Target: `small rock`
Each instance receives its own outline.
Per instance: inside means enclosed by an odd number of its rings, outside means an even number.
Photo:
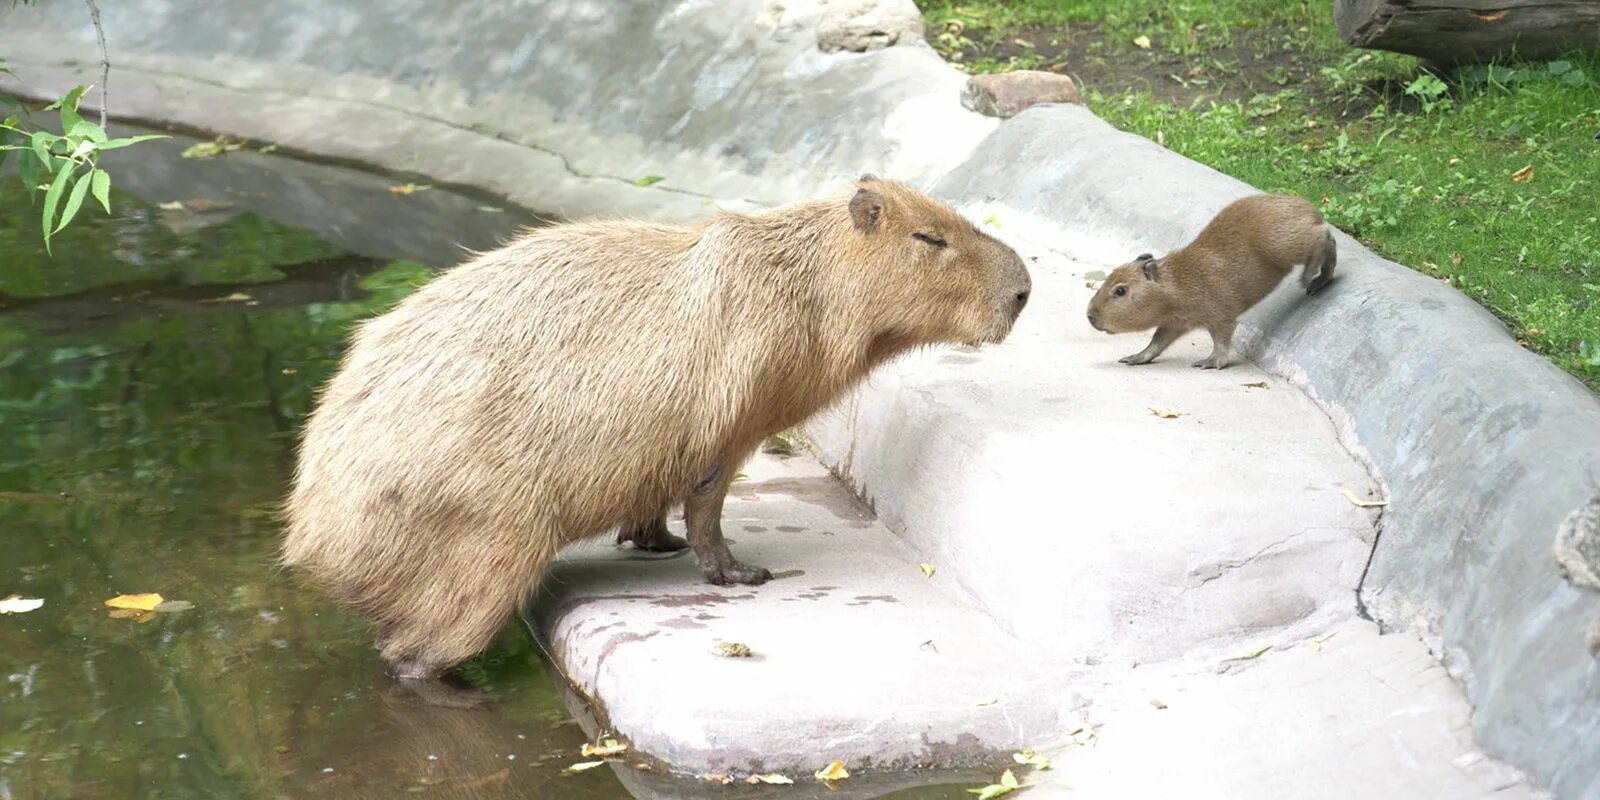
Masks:
[[[1568,580],[1577,586],[1600,591],[1600,494],[1565,519],[1558,528],[1554,549],[1556,558]]]
[[[817,31],[819,48],[825,52],[849,51],[864,52],[922,40],[925,31],[923,17],[913,0],[828,0],[826,9],[819,23]]]
[[[1050,103],[1083,103],[1082,99],[1072,79],[1064,75],[1039,71],[1017,71],[1006,73],[975,75],[969,79],[962,93],[961,102],[968,109],[986,115],[1001,118],[1009,118],[1035,105]]]

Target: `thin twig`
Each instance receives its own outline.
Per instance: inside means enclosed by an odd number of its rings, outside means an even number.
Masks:
[[[107,87],[110,66],[105,35],[101,23],[101,14],[95,0],[85,0],[91,14],[93,24],[96,32],[101,53],[102,79],[99,86],[100,94],[100,126],[103,131],[107,124]]]

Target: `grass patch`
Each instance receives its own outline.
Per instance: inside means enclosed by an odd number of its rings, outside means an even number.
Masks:
[[[1350,50],[1334,33],[1330,3],[1293,0],[1159,2],[1147,0],[922,0],[932,42],[951,61],[973,73],[1033,67],[1079,77],[1092,110],[1110,122],[1268,191],[1298,194],[1318,203],[1329,220],[1391,259],[1446,281],[1498,314],[1524,343],[1600,391],[1600,154],[1600,59],[1590,55],[1556,62],[1473,68],[1437,77],[1408,56]]]

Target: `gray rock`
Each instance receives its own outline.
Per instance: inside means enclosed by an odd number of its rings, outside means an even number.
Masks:
[[[1568,580],[1577,586],[1600,591],[1600,494],[1567,517],[1558,529],[1555,545],[1555,556]]]
[[[912,0],[830,0],[817,29],[819,48],[825,52],[849,51],[864,52],[922,40],[925,31],[923,18],[920,11]]]
[[[963,90],[961,98],[962,105],[968,109],[988,116],[1009,118],[1035,105],[1049,103],[1083,103],[1074,81],[1068,76],[1048,72],[1025,70],[1006,73],[977,75],[969,79]]]

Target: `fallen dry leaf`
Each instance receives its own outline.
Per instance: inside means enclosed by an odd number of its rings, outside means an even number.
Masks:
[[[628,751],[628,745],[617,740],[607,738],[599,745],[587,743],[583,744],[581,750],[581,755],[585,757],[607,757]]]
[[[30,612],[36,610],[44,605],[45,600],[37,598],[25,598],[14,594],[0,600],[0,614],[17,614]]]
[[[725,658],[748,658],[752,656],[752,651],[748,646],[737,642],[721,642],[713,647],[712,651],[713,655]]]
[[[1381,500],[1363,500],[1348,490],[1343,490],[1342,494],[1349,502],[1358,507],[1363,508],[1383,507],[1387,505],[1387,501]]]
[[[746,780],[747,783],[756,784],[781,785],[791,785],[795,782],[786,776],[778,773],[769,773],[767,774],[757,774],[749,776]]]
[[[1269,643],[1242,655],[1224,659],[1224,661],[1238,661],[1251,660],[1257,658],[1273,648]]]
[[[925,577],[932,578],[936,570],[935,566],[927,563],[920,563],[919,568]]]
[[[1259,382],[1241,384],[1243,387],[1247,388],[1268,389],[1268,384],[1264,381]]]
[[[1533,166],[1529,165],[1518,170],[1511,175],[1511,180],[1515,182],[1522,183],[1530,182],[1534,176]]]
[[[814,773],[815,780],[826,782],[842,780],[849,778],[850,774],[841,760],[835,760],[825,768]]]
[[[1310,645],[1313,652],[1320,652],[1322,648],[1322,644],[1336,635],[1338,631],[1333,631],[1321,637],[1312,639]]]
[[[1006,770],[1002,775],[999,783],[986,786],[979,789],[968,789],[969,793],[977,795],[978,800],[989,800],[1009,794],[1019,788],[1021,784],[1010,770]]]
[[[1151,49],[1152,43],[1149,37],[1145,35],[1141,35],[1133,38],[1133,43],[1141,49]]]
[[[1167,704],[1158,698],[1152,698],[1149,702],[1156,710],[1162,710],[1167,708]]]
[[[713,774],[703,774],[698,776],[701,780],[727,785],[733,783],[733,778],[727,775]]]
[[[1021,752],[1013,754],[1013,760],[1017,763],[1024,765],[1030,765],[1041,770],[1048,770],[1051,764],[1047,758],[1030,750],[1025,750]]]
[[[1086,722],[1080,724],[1068,733],[1068,737],[1074,743],[1080,745],[1086,745],[1098,738],[1091,723]]]
[[[580,762],[571,765],[563,770],[563,774],[571,774],[586,771],[605,764],[605,760]]]
[[[244,302],[253,299],[251,295],[239,292],[235,292],[226,296],[202,299],[197,302],[211,304],[237,302]]]
[[[138,611],[153,611],[162,604],[163,599],[159,593],[146,593],[142,594],[124,594],[107,600],[103,603],[109,608]]]
[[[1169,408],[1154,406],[1150,406],[1149,411],[1153,414],[1164,419],[1176,419],[1182,416],[1181,412]]]

